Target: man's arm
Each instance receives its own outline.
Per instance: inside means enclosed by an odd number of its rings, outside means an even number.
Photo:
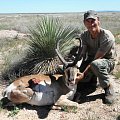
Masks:
[[[95,56],[94,60],[103,58],[105,54],[105,53],[101,51],[97,51],[96,55]],[[90,68],[90,66],[91,68],[90,63],[86,68],[83,73],[85,77],[85,75],[89,72],[88,71]]]
[[[76,79],[79,81],[81,80],[88,74],[89,68],[90,70],[91,65],[89,64],[84,71],[84,72],[79,74]],[[100,51],[98,51],[95,56],[94,61],[96,59],[100,59],[104,57],[105,53]],[[81,78],[82,78],[82,79],[81,79]]]

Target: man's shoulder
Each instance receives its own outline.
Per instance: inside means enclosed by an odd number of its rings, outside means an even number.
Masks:
[[[80,36],[81,36],[82,40],[83,39],[89,36],[89,34],[90,34],[88,30],[86,30],[82,32]]]
[[[101,28],[102,35],[108,38],[114,39],[114,36],[110,30],[105,29]]]
[[[88,30],[84,30],[81,34],[88,34],[90,32]]]

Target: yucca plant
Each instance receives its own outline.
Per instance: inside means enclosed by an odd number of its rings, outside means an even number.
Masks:
[[[37,23],[35,27],[30,27],[30,31],[31,35],[30,39],[28,43],[30,47],[29,48],[29,52],[28,52],[31,57],[32,55],[32,60],[35,61],[36,61],[35,67],[33,69],[34,72],[47,73],[51,72],[54,73],[57,69],[58,62],[58,58],[56,57],[56,53],[55,51],[56,45],[59,40],[61,40],[60,45],[60,52],[65,56],[73,45],[74,45],[74,41],[73,40],[78,32],[79,32],[79,30],[78,28],[74,28],[69,26],[63,26],[62,22],[57,18],[47,17],[42,17]]]
[[[74,28],[69,26],[63,26],[62,22],[57,18],[49,17],[42,17],[37,21],[35,26],[29,26],[30,36],[30,38],[27,43],[29,47],[28,48],[25,52],[26,52],[26,56],[25,54],[24,59],[22,55],[22,57],[23,59],[18,63],[17,63],[10,65],[10,69],[7,70],[4,75],[6,78],[10,80],[11,79],[22,76],[30,74],[42,73],[47,74],[53,74],[57,72],[58,72],[58,65],[60,61],[59,60],[57,57],[55,50],[56,46],[56,43],[60,40],[61,40],[60,45],[60,51],[63,56],[66,56],[69,52],[69,51],[74,45],[74,39],[76,35],[79,31],[78,28]]]

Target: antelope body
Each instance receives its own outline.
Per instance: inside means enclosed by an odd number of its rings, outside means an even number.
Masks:
[[[65,70],[65,74],[63,75],[57,75],[57,74],[52,76],[44,75],[43,74],[37,75],[31,75],[22,77],[16,80],[5,89],[3,93],[4,95],[5,96],[14,103],[17,104],[23,103],[27,103],[33,105],[43,106],[46,105],[50,105],[54,104],[58,106],[65,105],[71,106],[75,106],[79,105],[75,102],[69,100],[72,100],[76,91],[77,85],[76,77],[79,71],[76,67],[70,67]],[[40,81],[39,84],[37,84],[32,88],[29,87],[30,81],[30,80],[35,79],[36,79]]]
[[[24,102],[32,105],[36,105],[41,106],[46,105],[50,105],[54,104],[58,106],[66,105],[69,106],[76,106],[79,104],[70,100],[74,99],[73,98],[77,88],[77,82],[78,82],[76,78],[79,74],[80,77],[80,74],[79,69],[75,66],[71,67],[64,67],[64,74],[62,75],[57,75],[57,74],[52,76],[52,75],[50,76],[42,74],[36,75],[31,75],[22,77],[16,80],[11,84],[4,90],[3,95],[5,96],[14,103],[18,104],[20,103],[24,103]],[[62,56],[59,51],[59,42],[57,43],[57,47],[56,52],[59,58],[63,64],[65,66],[67,66],[74,63],[72,62],[66,62],[64,58]],[[39,81],[39,84],[33,84],[31,87],[31,80],[32,80],[35,79]],[[82,46],[80,46],[79,53],[81,50]],[[81,65],[81,62],[80,63]]]

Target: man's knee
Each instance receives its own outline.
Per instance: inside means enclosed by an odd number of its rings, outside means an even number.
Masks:
[[[97,60],[92,61],[90,65],[91,65],[91,69],[94,71],[98,71],[100,69],[101,65],[101,59],[97,59]]]

